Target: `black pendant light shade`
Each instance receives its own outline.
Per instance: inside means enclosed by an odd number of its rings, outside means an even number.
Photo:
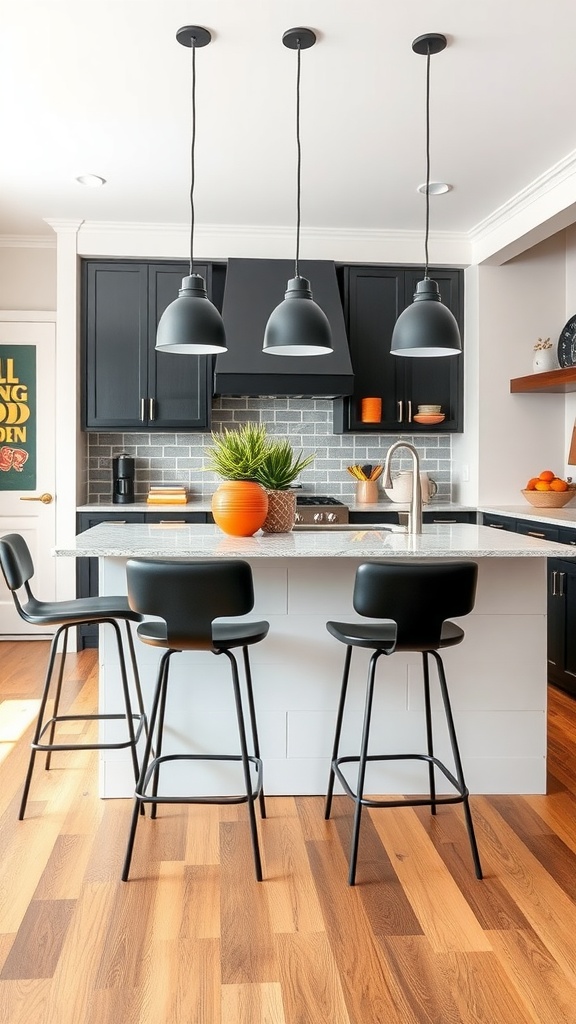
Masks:
[[[461,352],[461,340],[457,322],[451,311],[442,303],[437,283],[428,277],[417,283],[412,305],[406,308],[399,316],[394,327],[391,350],[393,354],[409,357],[430,357],[457,354]]]
[[[169,352],[200,354],[209,354],[227,351],[224,326],[220,314],[208,297],[204,280],[201,275],[194,274],[183,278],[178,297],[165,310],[158,324],[156,340],[156,349]]]
[[[270,354],[289,356],[314,356],[332,353],[332,339],[329,321],[322,309],[314,302],[309,281],[300,276],[298,269],[300,232],[301,168],[300,121],[300,50],[310,48],[316,41],[316,34],[308,28],[294,28],[283,33],[282,42],[287,48],[297,50],[296,128],[297,150],[297,216],[295,274],[288,282],[284,300],[272,312],[267,323],[264,336],[263,351]]]
[[[455,355],[461,352],[461,340],[457,321],[450,310],[442,302],[437,283],[428,276],[428,257],[430,178],[430,56],[443,50],[446,46],[446,37],[437,32],[417,37],[412,44],[414,52],[427,56],[426,98],[426,185],[425,266],[424,279],[418,282],[412,305],[406,308],[399,316],[394,327],[391,344],[391,354],[407,357],[427,357]]]
[[[178,297],[166,308],[158,324],[155,349],[164,352],[191,354],[195,355],[221,353],[227,350],[224,326],[220,313],[208,298],[205,281],[201,275],[194,273],[193,260],[194,220],[195,139],[196,125],[195,92],[196,79],[195,68],[195,49],[206,46],[211,40],[211,32],[199,26],[186,26],[178,30],[176,37],[179,43],[192,49],[192,125],[190,202],[191,207],[190,254],[190,275],[183,278]]]
[[[323,311],[313,300],[309,281],[301,276],[288,281],[285,299],[273,311],[268,320],[265,333],[264,351],[270,354],[287,355],[322,355],[332,351],[331,328],[327,317]]]

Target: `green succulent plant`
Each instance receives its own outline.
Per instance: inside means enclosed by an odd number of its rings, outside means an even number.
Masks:
[[[302,470],[310,464],[315,457],[314,453],[303,458],[302,449],[299,454],[295,453],[288,439],[268,440],[264,458],[257,469],[256,478],[267,490],[287,490]]]
[[[297,455],[288,439],[270,439],[267,434],[265,425],[248,423],[235,430],[226,428],[220,433],[211,434],[213,444],[207,450],[207,463],[206,468],[215,472],[225,480],[247,480],[256,481],[269,490],[287,490],[300,472],[313,461],[316,455],[303,456],[301,450]]]
[[[267,453],[268,441],[265,426],[256,424],[248,423],[235,430],[225,428],[220,434],[212,433],[212,446],[207,449],[208,463],[206,468],[215,472],[225,480],[258,480],[258,471],[263,463]]]

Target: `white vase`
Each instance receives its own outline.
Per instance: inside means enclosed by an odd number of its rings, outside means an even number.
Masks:
[[[533,363],[533,372],[538,373],[552,370],[558,368],[558,363],[555,349],[552,346],[551,348],[538,350],[534,352]]]

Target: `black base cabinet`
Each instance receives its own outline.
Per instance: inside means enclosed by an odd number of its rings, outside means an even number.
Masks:
[[[547,560],[547,650],[548,682],[576,697],[576,561],[555,558]],[[504,529],[547,540],[560,542],[569,546],[576,546],[576,529],[488,514],[483,514],[483,524],[493,528]]]
[[[441,523],[445,524],[466,523],[476,523],[477,516],[474,511],[431,511],[423,510],[423,523]],[[348,520],[353,524],[399,524],[399,512],[390,510],[385,512],[371,511],[350,511]]]
[[[548,623],[548,681],[576,697],[576,565],[572,560],[548,559],[548,586],[547,601]]]
[[[89,513],[85,512],[77,514],[77,534],[81,533],[103,522],[128,523],[205,523],[212,519],[207,512],[188,512],[172,513],[125,512],[119,513],[99,512]],[[97,596],[99,592],[98,571],[98,557],[86,557],[76,559],[76,582],[77,598]],[[98,625],[87,625],[78,628],[78,649],[98,648]]]

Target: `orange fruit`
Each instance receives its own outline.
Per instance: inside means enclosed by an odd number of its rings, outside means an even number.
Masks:
[[[535,483],[535,490],[540,491],[550,491],[550,482],[540,479]]]
[[[550,483],[550,491],[563,492],[568,489],[568,485],[566,481],[560,478],[554,478]]]
[[[529,480],[526,485],[526,489],[529,490],[534,490],[535,488],[536,483],[538,482],[538,478],[534,477]]]
[[[542,481],[550,482],[555,478],[555,474],[550,470],[545,470],[539,474],[539,479]]]

